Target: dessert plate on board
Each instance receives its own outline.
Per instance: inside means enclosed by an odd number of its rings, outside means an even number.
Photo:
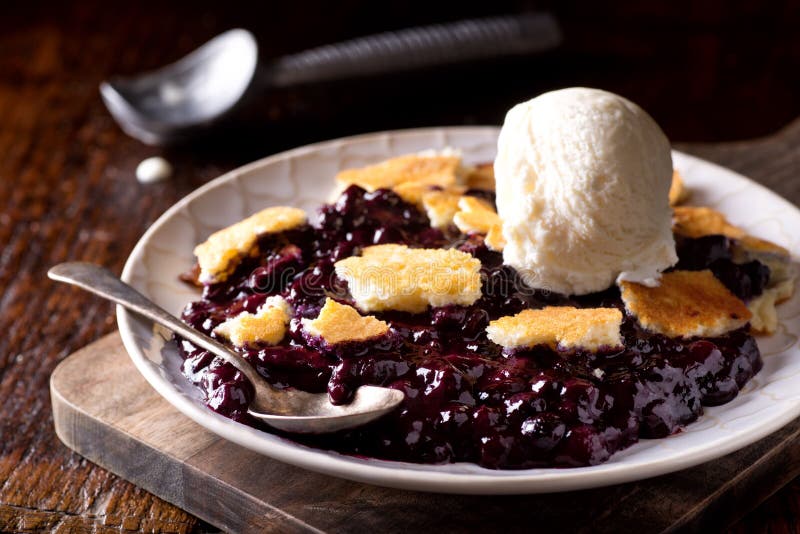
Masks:
[[[465,463],[438,465],[414,464],[347,456],[328,451],[310,448],[235,422],[211,411],[203,404],[199,391],[180,372],[181,357],[167,334],[119,307],[116,314],[124,344],[139,371],[169,403],[200,425],[226,439],[280,461],[335,476],[384,486],[425,491],[479,494],[539,493],[583,489],[642,479],[683,469],[717,458],[759,440],[800,415],[800,349],[796,333],[800,331],[800,296],[796,295],[778,307],[781,326],[773,336],[758,338],[765,368],[747,384],[740,395],[728,404],[707,408],[702,417],[683,431],[664,439],[644,440],[618,453],[607,462],[597,466],[565,469],[491,470]],[[312,217],[316,207],[327,200],[334,187],[334,175],[341,169],[362,166],[395,156],[428,149],[460,148],[467,164],[494,160],[498,127],[455,127],[408,130],[370,134],[320,143],[273,155],[225,174],[188,195],[163,214],[142,237],[126,262],[122,278],[175,315],[198,294],[177,277],[194,263],[193,248],[214,231],[238,221],[265,207],[280,205],[303,207]],[[768,239],[789,249],[794,257],[800,256],[800,234],[793,233],[800,225],[800,211],[787,201],[749,179],[714,164],[674,151],[673,162],[692,191],[691,203],[713,207],[753,235]]]

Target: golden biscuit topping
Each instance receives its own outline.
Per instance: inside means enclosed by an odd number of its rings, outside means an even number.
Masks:
[[[464,211],[459,217],[462,232],[476,231],[487,226],[487,221],[499,220],[493,208],[486,202],[471,196],[463,196],[467,189],[463,186],[452,186],[445,188],[440,188],[412,182],[407,182],[394,187],[393,191],[405,201],[413,204],[425,211],[434,228],[444,229],[454,223],[455,215],[459,212]],[[488,234],[488,229],[482,232]]]
[[[731,238],[741,238],[746,234],[743,230],[729,223],[723,214],[711,208],[705,207],[675,206],[673,212],[673,231],[677,234],[691,238],[697,238],[709,235],[724,235]]]
[[[620,282],[622,299],[628,311],[635,316],[643,327],[651,331],[671,337],[717,337],[743,326],[751,319],[751,313],[743,302],[733,294],[708,270],[702,271],[675,271],[662,274],[659,286],[651,287],[636,283],[624,281]]]
[[[752,255],[760,258],[767,256],[779,257],[784,259],[789,260],[790,254],[788,250],[781,246],[766,240],[750,235],[744,235],[738,239],[738,244]]]
[[[777,330],[778,324],[778,319],[776,305],[786,300],[791,297],[794,291],[794,277],[780,280],[776,283],[770,282],[769,287],[765,288],[762,293],[748,302],[747,306],[752,314],[750,322],[752,333],[771,335]]]
[[[453,221],[462,233],[475,232],[487,234],[492,227],[501,225],[502,223],[500,218],[492,206],[487,202],[476,197],[468,196],[464,196],[459,201],[458,206],[459,210],[453,218]]]
[[[292,312],[287,302],[280,296],[268,297],[255,314],[244,312],[223,322],[214,329],[214,333],[229,340],[235,345],[240,347],[253,344],[277,345],[283,338]]]
[[[546,307],[542,309],[527,309],[513,316],[502,317],[490,323],[486,330],[490,340],[508,349],[533,347],[539,345],[545,345],[552,348],[597,350],[602,347],[614,348],[622,345],[620,329],[623,314],[615,308],[603,308],[581,309],[570,307]]]
[[[728,222],[723,214],[711,208],[704,207],[678,206],[674,208],[673,223],[673,231],[677,234],[691,238],[697,238],[710,235],[722,235],[737,240],[738,244],[746,250],[755,254],[772,254],[789,258],[789,253],[785,248],[766,240],[748,234],[742,229]]]
[[[429,306],[437,307],[449,305],[471,305],[481,296],[480,262],[469,254],[453,249],[411,249],[404,245],[388,244],[366,247],[360,256],[354,256],[336,262],[335,269],[337,275],[348,282],[350,292],[358,308],[364,312],[392,310],[418,313],[423,311]]]
[[[445,188],[412,182],[406,182],[394,187],[393,191],[405,201],[416,206],[421,209],[425,209],[423,200],[426,196],[431,195],[440,194],[444,192],[458,196],[462,195],[467,191],[466,187],[459,185],[452,186]]]
[[[311,335],[324,339],[330,346],[345,342],[366,341],[386,334],[389,329],[389,325],[373,316],[363,316],[354,308],[327,298],[325,303],[317,318],[312,320],[304,318],[301,322],[305,331]]]
[[[734,243],[734,261],[741,263],[757,260],[769,268],[769,277],[768,282],[761,294],[748,301],[747,306],[753,315],[750,322],[751,331],[760,334],[772,334],[777,330],[778,324],[776,305],[790,298],[794,292],[795,280],[797,276],[796,267],[792,262],[788,251],[772,243],[748,235],[744,238]]]
[[[496,224],[491,227],[488,232],[485,238],[485,242],[489,249],[495,251],[502,252],[502,251],[506,244],[505,238],[502,234],[502,225]]]
[[[370,192],[384,188],[393,188],[400,184],[410,182],[419,184],[446,187],[458,184],[463,170],[461,164],[461,155],[451,150],[446,150],[439,152],[428,152],[417,154],[411,154],[390,159],[377,164],[361,168],[343,170],[337,174],[336,180],[341,188],[354,184]]]
[[[770,270],[769,282],[761,294],[746,304],[752,315],[750,321],[752,330],[757,333],[766,334],[774,333],[778,325],[776,305],[791,296],[794,290],[794,282],[796,275],[788,250],[774,243],[748,234],[742,229],[728,222],[722,213],[707,207],[685,207],[674,208],[673,231],[678,234],[693,238],[709,235],[723,235],[732,239],[733,260],[740,263],[756,260],[766,265]]]
[[[422,197],[422,204],[429,219],[432,227],[441,229],[449,226],[453,221],[453,217],[459,208],[459,200],[462,198],[460,194],[448,191],[434,191],[426,193]]]
[[[468,171],[465,177],[465,185],[470,189],[477,189],[495,191],[495,184],[494,167],[493,163],[484,163],[475,166]]]
[[[686,187],[681,175],[677,170],[673,170],[672,180],[669,192],[669,202],[670,206],[675,206],[687,201],[690,195],[690,190]]]
[[[249,255],[258,253],[257,246],[257,241],[259,237],[266,234],[283,232],[300,226],[306,223],[307,218],[305,212],[301,209],[289,207],[272,207],[261,211],[235,224],[214,233],[205,242],[195,246],[194,253],[197,258],[200,269],[199,281],[203,283],[214,283],[224,281],[235,269],[241,259]]]
[[[422,201],[423,195],[432,191],[432,186],[423,183],[411,182],[404,182],[393,187],[392,190],[406,202],[421,207],[422,205]]]

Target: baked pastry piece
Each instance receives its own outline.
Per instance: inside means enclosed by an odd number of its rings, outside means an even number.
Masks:
[[[453,223],[453,219],[459,209],[459,202],[463,195],[451,189],[449,190],[434,190],[423,193],[420,198],[423,207],[431,223],[431,227],[445,229]]]
[[[768,254],[785,258],[789,258],[789,253],[785,248],[766,240],[748,234],[742,229],[730,223],[723,214],[709,207],[677,206],[674,208],[673,229],[674,233],[685,237],[696,238],[712,235],[723,235],[737,241],[740,248],[754,254]]]
[[[377,164],[355,169],[349,169],[342,171],[336,175],[336,182],[340,191],[351,185],[356,185],[368,191],[374,191],[378,189],[391,188],[406,183],[411,183],[423,186],[436,186],[444,188],[460,184],[466,171],[462,165],[460,153],[456,151],[446,149],[440,152],[428,151],[417,154],[411,154],[390,159]]]
[[[455,224],[462,233],[476,232],[486,234],[491,228],[501,226],[501,221],[493,206],[484,200],[471,196],[463,196],[459,200],[457,205],[458,209],[453,218]]]
[[[711,208],[703,207],[677,206],[674,210],[674,223],[673,230],[676,235],[696,239],[717,235],[721,235],[730,239],[734,262],[741,264],[754,261],[758,261],[769,268],[769,280],[761,293],[748,301],[747,305],[752,313],[751,327],[756,333],[769,334],[774,333],[778,325],[776,305],[791,297],[793,293],[797,273],[788,250],[771,242],[748,234],[742,229],[730,223],[723,214]]]
[[[679,235],[692,238],[697,238],[709,235],[723,235],[733,238],[741,238],[747,234],[743,230],[729,223],[723,214],[709,207],[675,206],[673,212],[673,232]]]
[[[479,164],[469,169],[465,177],[465,184],[469,189],[473,189],[489,191],[493,191],[495,188],[495,180],[493,163],[492,162]]]
[[[194,252],[200,268],[199,279],[200,283],[210,283],[223,282],[235,269],[241,259],[248,256],[256,256],[259,252],[257,245],[258,238],[263,235],[283,232],[304,225],[307,220],[305,212],[301,209],[290,207],[271,207],[263,210],[239,222],[212,234],[205,242],[196,246]]]
[[[291,308],[285,300],[279,296],[268,297],[255,313],[243,312],[223,322],[214,329],[214,333],[230,341],[236,346],[241,347],[260,344],[277,345],[284,337],[292,312]]]
[[[488,338],[507,349],[528,348],[542,345],[561,350],[580,349],[595,351],[604,348],[618,349],[622,344],[620,329],[622,313],[617,308],[598,308],[580,309],[568,306],[550,307],[534,310],[524,310],[516,315],[503,317],[491,322],[487,328]]]
[[[690,196],[690,191],[686,186],[681,175],[677,170],[673,170],[672,183],[669,192],[669,202],[671,206],[676,206],[682,204],[688,200]]]
[[[620,281],[621,295],[626,308],[639,322],[645,329],[671,337],[718,337],[744,326],[751,318],[751,313],[742,301],[734,295],[708,270],[701,271],[672,271],[662,275],[659,285],[652,287],[633,282]]]
[[[315,319],[302,318],[302,324],[305,331],[312,336],[320,338],[331,346],[343,343],[364,341],[385,335],[389,331],[389,326],[386,322],[379,320],[373,316],[362,316],[353,307],[339,303],[329,297]]]
[[[488,201],[468,194],[463,194],[458,188],[447,188],[449,189],[428,191],[421,194],[421,203],[431,222],[432,227],[446,230],[453,225],[463,234],[478,233],[486,236],[487,242],[492,250],[501,251],[504,245],[504,240],[502,236],[502,223],[495,209]]]
[[[485,237],[485,242],[489,249],[494,251],[501,252],[505,246],[506,242],[502,232],[502,225],[492,225],[489,229]]]
[[[419,313],[431,306],[438,307],[450,305],[471,305],[481,296],[480,262],[469,254],[453,249],[413,249],[403,245],[387,244],[368,247],[363,250],[361,256],[354,256],[338,261],[335,265],[336,274],[347,282],[356,305],[362,312],[385,311],[389,310]]]
[[[402,182],[392,188],[392,191],[408,203],[414,205],[423,210],[427,209],[423,201],[426,196],[436,193],[447,193],[459,196],[463,194],[467,191],[467,187],[463,185],[453,185],[445,187],[416,182]],[[431,221],[438,216],[434,214]]]
[[[777,305],[789,299],[794,294],[796,275],[796,268],[788,255],[773,250],[765,251],[754,248],[748,241],[742,240],[734,249],[741,262],[756,260],[767,266],[770,272],[769,282],[760,295],[755,296],[747,304],[753,315],[751,322],[751,328],[756,332],[762,334],[773,334],[778,328]]]

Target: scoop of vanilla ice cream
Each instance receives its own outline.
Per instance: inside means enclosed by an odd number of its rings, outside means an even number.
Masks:
[[[499,137],[495,171],[498,212],[503,221],[504,261],[519,270],[531,286],[566,294],[578,295],[606,289],[617,280],[637,281],[650,285],[656,284],[661,271],[677,262],[668,196],[673,168],[669,141],[656,123],[645,111],[626,99],[606,91],[584,88],[571,88],[547,93],[512,108],[507,115]]]

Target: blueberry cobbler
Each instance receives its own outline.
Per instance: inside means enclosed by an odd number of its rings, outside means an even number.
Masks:
[[[570,296],[533,287],[524,273],[504,263],[502,222],[496,208],[492,165],[466,166],[455,151],[403,156],[368,167],[343,171],[336,177],[341,193],[310,222],[301,209],[273,206],[212,235],[195,249],[198,263],[183,279],[202,288],[202,297],[187,306],[182,317],[190,326],[221,340],[242,354],[266,380],[278,387],[328,393],[333,403],[347,403],[360,384],[380,385],[401,390],[406,399],[394,412],[362,428],[322,436],[286,435],[298,442],[347,454],[420,463],[472,462],[493,469],[595,465],[643,438],[660,438],[676,432],[702,415],[703,407],[730,402],[763,364],[752,332],[771,333],[776,327],[775,304],[791,295],[794,283],[786,250],[746,234],[710,208],[681,206],[687,191],[675,173],[669,200],[674,207],[673,230],[678,261],[661,275],[658,285],[623,280],[602,291]],[[179,338],[185,376],[202,390],[209,408],[236,421],[278,434],[247,414],[252,388],[234,367]]]

